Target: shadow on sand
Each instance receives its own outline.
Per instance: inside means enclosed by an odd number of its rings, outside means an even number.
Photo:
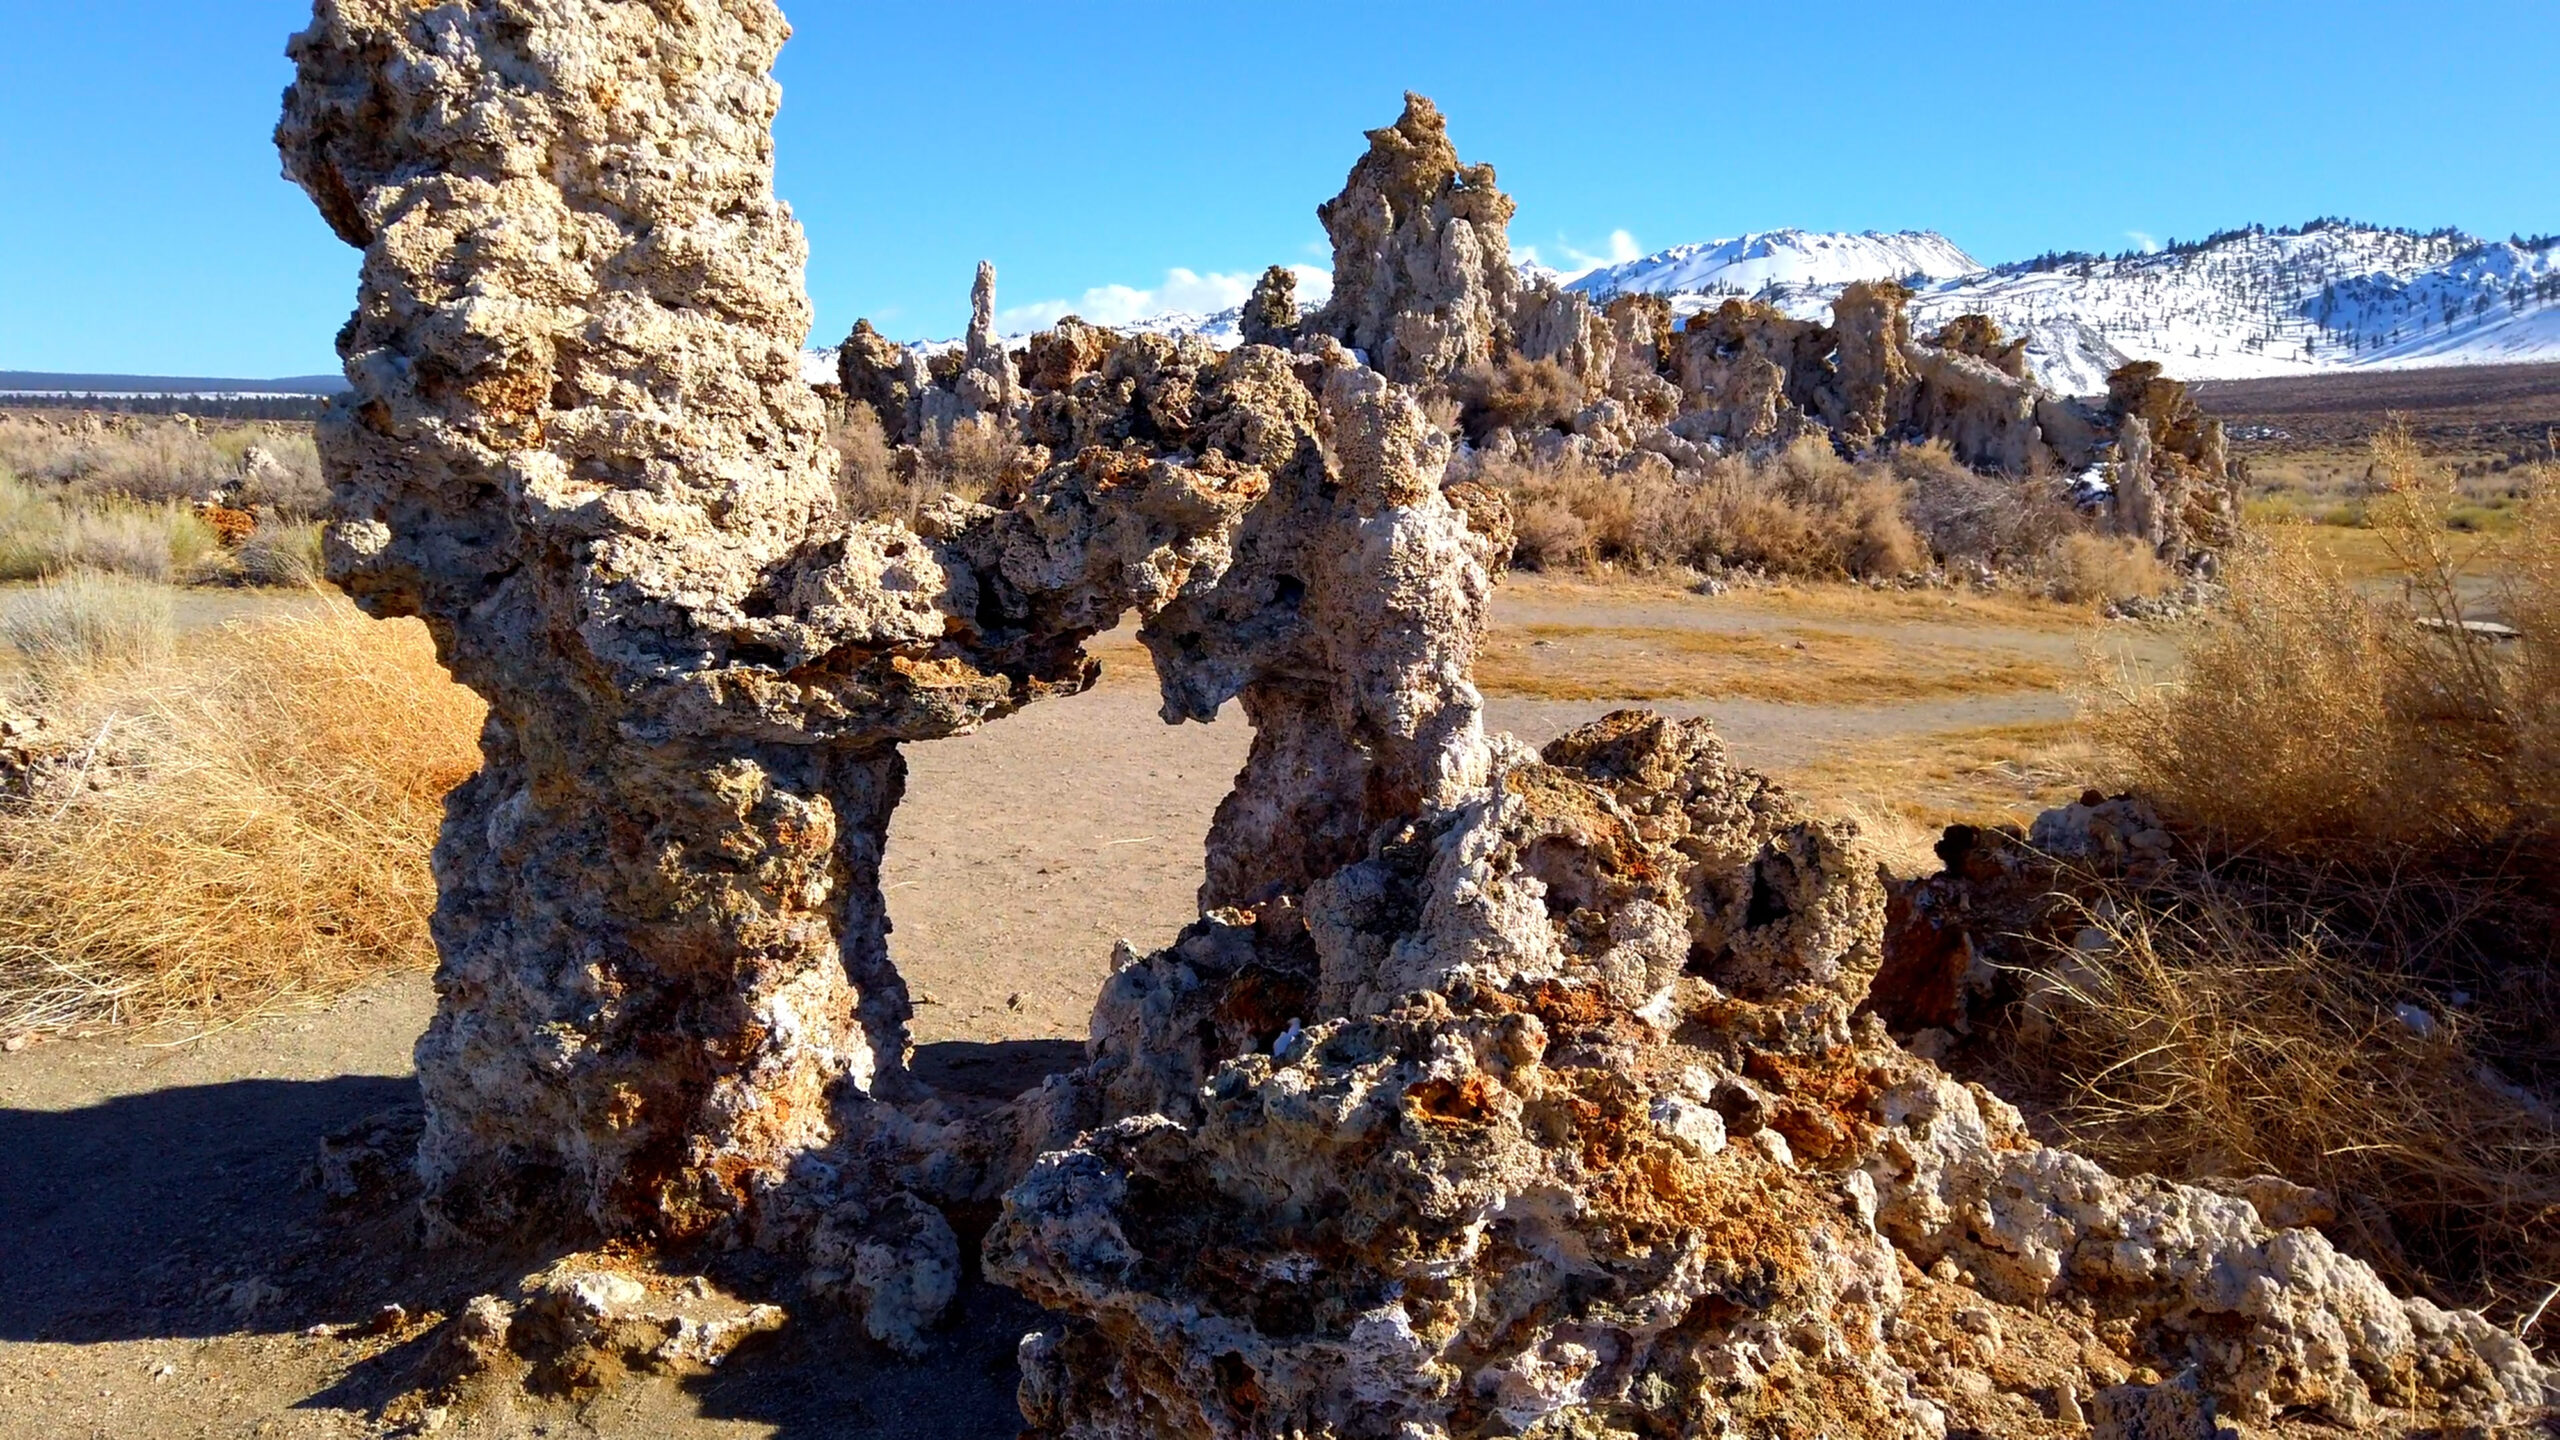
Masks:
[[[300,1180],[322,1137],[378,1112],[417,1104],[414,1080],[341,1076],[317,1082],[252,1080],[148,1092],[69,1112],[0,1110],[0,1306],[0,1340],[80,1343],[289,1329],[354,1320],[387,1283],[363,1293],[296,1295],[287,1275],[326,1237],[321,1198]]]
[[[305,1177],[324,1137],[419,1105],[413,1079],[346,1077],[310,1082],[246,1080],[127,1096],[74,1112],[0,1110],[0,1342],[92,1343],[250,1334],[290,1335],[318,1326],[355,1326],[394,1302],[414,1315],[451,1309],[544,1263],[545,1253],[422,1249],[405,1189],[358,1211],[333,1210]],[[972,1275],[932,1354],[908,1361],[870,1342],[848,1316],[805,1314],[710,1377],[685,1385],[705,1419],[763,1422],[791,1440],[885,1436],[965,1440],[1018,1434],[1016,1346],[1043,1319],[1037,1307]],[[1070,1041],[925,1045],[915,1057],[918,1075],[964,1104],[991,1105],[1082,1062],[1082,1047]],[[357,1362],[305,1405],[373,1411],[396,1394],[423,1340]]]

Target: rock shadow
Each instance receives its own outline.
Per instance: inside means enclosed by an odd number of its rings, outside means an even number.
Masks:
[[[864,1337],[857,1322],[843,1313],[798,1313],[782,1331],[733,1357],[715,1373],[685,1384],[704,1419],[750,1421],[773,1427],[774,1440],[983,1440],[1020,1434],[1024,1423],[1016,1402],[1020,1340],[1045,1322],[1042,1310],[1010,1291],[974,1278],[964,1283],[949,1318],[930,1334],[931,1348],[921,1356],[903,1357]]]
[[[917,1046],[910,1065],[910,1075],[945,1098],[1004,1102],[1038,1088],[1048,1077],[1080,1070],[1087,1060],[1083,1042],[1059,1039],[1018,1039],[994,1042],[947,1041]]]
[[[379,1115],[417,1111],[418,1085],[410,1078],[344,1076],[314,1081],[245,1080],[136,1094],[70,1112],[0,1110],[0,1325],[0,1341],[85,1343],[284,1332],[362,1321],[386,1304],[429,1305],[517,1257],[430,1255],[417,1246],[411,1196],[371,1196],[361,1205],[334,1209],[306,1178],[324,1138]]]

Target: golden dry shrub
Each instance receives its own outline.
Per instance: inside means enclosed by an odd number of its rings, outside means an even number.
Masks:
[[[2411,792],[2401,765],[2412,748],[2394,713],[2395,653],[2387,632],[2395,619],[2364,598],[2336,569],[2282,538],[2234,557],[2228,569],[2229,601],[2183,644],[2176,680],[2160,681],[2122,670],[2104,680],[2091,711],[2092,733],[2118,780],[2153,800],[2166,816],[2223,844],[2293,846],[2345,837],[2410,842],[2441,828],[2446,795]]]
[[[2560,821],[2560,468],[2539,468],[2509,547],[2500,597],[2507,621],[2517,633],[2516,756],[2517,789],[2545,800],[2533,817],[2543,830],[2539,843],[2546,854],[2560,849],[2560,837],[2550,833]]]
[[[2166,890],[2100,883],[2076,910],[2078,932],[2035,967],[2023,1018],[1989,1054],[1992,1087],[2046,1117],[2066,1144],[2117,1172],[2198,1181],[2275,1174],[2328,1193],[2337,1206],[2322,1228],[2404,1291],[2517,1319],[2560,1282],[2560,1121],[2518,1081],[2547,1063],[2547,1027],[2560,1013],[2548,957],[2522,937],[2550,920],[2547,906],[2516,906],[2513,888],[2437,876],[2345,876],[2291,867],[2190,875]]]
[[[1860,467],[1840,457],[1826,440],[1811,435],[1762,460],[1726,459],[1710,468],[1676,507],[1679,558],[1693,565],[1738,565],[1778,575],[1812,578],[1890,578],[1919,571],[1928,564],[1928,553],[1904,516],[1904,486],[1884,467]]]
[[[1523,567],[1648,570],[1681,565],[1705,570],[1740,565],[1774,575],[1813,578],[1890,578],[1924,569],[1928,554],[1902,513],[1902,486],[1887,470],[1851,465],[1816,438],[1761,461],[1725,458],[1703,471],[1678,472],[1658,456],[1638,456],[1615,471],[1569,457],[1545,464],[1504,457],[1483,462],[1476,478],[1506,491],[1522,521],[1522,541],[1513,559]]]
[[[0,599],[0,678],[13,668],[23,673],[23,686],[40,698],[48,690],[79,687],[94,679],[170,658],[175,642],[174,592],[166,586],[138,581],[113,572],[78,570]]]
[[[2370,514],[2393,564],[2389,588],[2363,588],[2280,530],[2236,547],[2228,562],[2229,604],[2184,643],[2174,681],[2120,671],[2102,681],[2090,712],[2091,726],[2119,781],[2151,797],[2171,819],[2222,844],[2290,848],[2343,841],[2437,855],[2506,844],[2521,831],[2547,831],[2559,802],[2546,739],[2560,667],[2547,516],[2529,521],[2506,550],[2456,536],[2443,522],[2452,489],[2394,426],[2376,440],[2376,471],[2386,487]],[[2485,619],[2482,561],[2506,572],[2506,625]]]
[[[111,1020],[148,1023],[236,1014],[290,999],[318,997],[387,969],[430,964],[433,952],[426,925],[435,894],[427,863],[447,791],[477,769],[482,703],[444,676],[421,623],[368,621],[343,600],[314,598],[302,613],[187,635],[168,648],[77,663],[61,652],[37,668],[38,707],[54,733],[73,738],[72,774],[55,774],[25,800],[0,808],[0,1033]]]
[[[841,505],[855,518],[887,520],[902,524],[911,522],[918,502],[914,487],[899,472],[895,452],[888,443],[879,413],[868,401],[854,401],[830,412],[830,440],[839,455],[836,488]]]
[[[2038,564],[2051,597],[2067,604],[2101,605],[2109,601],[2161,596],[2172,586],[2172,575],[2150,546],[2135,538],[2078,531],[2062,535],[2045,552]]]
[[[1003,504],[1011,501],[1013,473],[1021,447],[1012,426],[990,415],[962,419],[942,430],[928,433],[921,447],[920,475],[925,499],[951,494],[972,501]]]
[[[1523,501],[1514,510],[1515,545],[1511,563],[1522,569],[1541,572],[1563,570],[1589,565],[1594,557],[1591,526],[1568,504],[1549,495]]]
[[[1553,359],[1530,360],[1513,354],[1493,363],[1480,363],[1463,370],[1451,381],[1451,390],[1459,406],[1459,421],[1470,438],[1480,442],[1498,430],[1508,429],[1527,432],[1568,426],[1589,403],[1582,381]]]
[[[2257,536],[2231,557],[2229,605],[2190,634],[2174,683],[2110,676],[2086,719],[2109,766],[2192,842],[2198,862],[2142,887],[2093,881],[2078,937],[2033,966],[2035,994],[1994,1085],[2029,1096],[2077,1148],[2115,1169],[2202,1178],[2271,1171],[2336,1193],[2342,1204],[2330,1232],[2402,1286],[2524,1322],[2560,1283],[2560,1076],[2548,1038],[2560,1027],[2560,763],[2560,529],[2544,475],[2510,544],[2469,539],[2448,525],[2454,489],[2395,425],[2374,446],[2383,494],[2368,511],[2391,567],[2381,583],[2357,583],[2283,530]]]

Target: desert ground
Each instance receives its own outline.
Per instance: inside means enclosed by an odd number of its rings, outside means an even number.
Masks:
[[[0,1437],[461,1434],[980,1437],[1016,1431],[1014,1344],[1039,1318],[1025,1300],[973,1278],[928,1357],[903,1360],[839,1319],[796,1319],[701,1381],[642,1376],[587,1399],[523,1397],[466,1415],[403,1401],[434,1323],[546,1257],[423,1249],[406,1206],[334,1211],[310,1179],[324,1137],[414,1127],[419,1095],[409,1052],[435,1007],[428,975],[416,958],[371,980],[178,1023],[71,1026],[0,1037]],[[1630,571],[1605,564],[1504,575],[1477,670],[1490,726],[1535,745],[1627,705],[1710,718],[1741,763],[1778,777],[1820,813],[1853,815],[1894,874],[1926,875],[1942,825],[2024,821],[2083,792],[2100,767],[2079,716],[2093,689],[2171,679],[2201,617],[2130,620],[2012,588],[1742,577],[1722,584],[1677,567]],[[914,999],[915,1071],[956,1103],[994,1105],[1081,1064],[1088,1013],[1122,941],[1141,953],[1165,945],[1194,914],[1202,837],[1251,740],[1232,704],[1215,724],[1164,725],[1146,652],[1126,628],[1095,639],[1100,683],[956,739],[908,746],[909,792],[893,823],[883,882],[894,920],[893,953]],[[2387,590],[2385,549],[2360,508],[2372,490],[2363,456],[2385,413],[2400,414],[2459,481],[2453,543],[2485,546],[2512,526],[2533,430],[2560,417],[2560,366],[2510,372],[2212,386],[2206,402],[2236,426],[2256,479],[2249,504],[2282,544]],[[165,590],[173,628],[198,638],[343,613],[346,602],[319,590],[199,584]],[[42,601],[40,586],[0,584],[0,623]]]
[[[218,1027],[45,1038],[0,1059],[0,1436],[322,1436],[378,1433],[370,1412],[424,1318],[495,1282],[416,1249],[397,1217],[344,1223],[302,1181],[323,1136],[416,1103],[408,1052],[434,1006],[425,974],[395,973],[317,1008],[287,1008]],[[2023,817],[2079,788],[2067,765],[2053,763],[2094,646],[2142,663],[2167,663],[2169,633],[2052,604],[1949,592],[1806,585],[1701,595],[1674,583],[1513,575],[1499,594],[1485,671],[1491,724],[1534,744],[1625,703],[1712,717],[1743,762],[1801,781],[1826,804],[1857,805],[1888,838],[1925,859],[1926,824],[1959,815]],[[1142,651],[1125,631],[1101,639],[1102,683],[961,738],[910,748],[910,795],[896,815],[886,877],[897,960],[916,998],[917,1070],[942,1089],[993,1100],[1079,1063],[1084,1020],[1119,939],[1143,951],[1168,941],[1193,912],[1200,839],[1243,756],[1250,732],[1232,712],[1213,725],[1164,726]],[[1013,1431],[1011,1342],[1028,1328],[1023,1301],[976,1285],[941,1353],[919,1366],[844,1334],[788,1333],[737,1358],[709,1384],[646,1383],[598,1403],[476,1423],[565,1435],[997,1436]],[[249,592],[185,592],[180,623],[201,628],[334,602]],[[411,1321],[367,1334],[386,1304],[402,1305]]]

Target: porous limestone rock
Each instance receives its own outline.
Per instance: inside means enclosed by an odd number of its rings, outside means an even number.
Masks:
[[[2112,515],[2117,532],[2158,550],[2168,545],[2170,538],[2170,501],[2164,496],[2155,464],[2149,422],[2140,415],[2127,414],[2118,421],[2116,458],[2111,467],[2114,504]]]
[[[1836,343],[1830,331],[1817,323],[1794,320],[1764,303],[1730,299],[1714,311],[1691,317],[1668,350],[1677,363],[1676,377],[1681,393],[1681,414],[1672,427],[1692,440],[1721,439],[1753,446],[1781,442],[1801,432],[1812,397],[1830,374],[1827,357]]]
[[[18,708],[4,695],[0,695],[0,804],[25,803],[47,788],[48,779],[59,771],[70,745],[38,715]]]
[[[2028,357],[2029,337],[2023,335],[2013,340],[2007,338],[1996,321],[1986,315],[1968,314],[1951,319],[1929,342],[1935,349],[1980,360],[2013,379],[2027,379],[2030,375]]]
[[[1492,166],[1461,163],[1440,111],[1427,98],[1411,93],[1396,124],[1368,132],[1370,148],[1355,165],[1341,193],[1317,209],[1334,253],[1333,289],[1325,306],[1306,321],[1308,332],[1330,335],[1365,354],[1370,364],[1390,379],[1405,384],[1444,383],[1469,366],[1489,364],[1501,353],[1520,287],[1508,253],[1507,227],[1517,205],[1497,187]]]
[[[1131,1043],[1121,1079],[1150,1057],[1162,1072],[1118,1096],[1156,1102],[1040,1158],[988,1240],[989,1271],[1065,1318],[1024,1344],[1022,1404],[1035,1437],[2074,1433],[2184,1388],[2190,1414],[2267,1422],[2292,1411],[2401,1434],[2430,1416],[2505,1423],[2537,1413],[2551,1378],[2514,1338],[2479,1319],[2396,1298],[2312,1230],[2276,1228],[2246,1199],[2105,1172],[2031,1140],[2010,1108],[1909,1054],[1855,1012],[1877,964],[1883,893],[1850,828],[1811,823],[1766,781],[1732,766],[1704,724],[1624,712],[1531,753],[1498,738],[1485,785],[1377,832],[1366,857],[1290,897],[1214,917],[1160,956],[1127,958],[1097,1018],[1097,1046]],[[1281,992],[1306,1012],[1283,1026],[1265,1002]]]
[[[2246,482],[2245,470],[2231,459],[2222,422],[2204,416],[2183,383],[2166,377],[2156,362],[2135,362],[2110,374],[2107,407],[2118,440],[2112,471],[2116,501],[2113,516],[2118,532],[2151,545],[2166,559],[2179,564],[2228,544],[2237,526]]]
[[[1861,281],[1850,284],[1834,302],[1832,333],[1836,347],[1835,371],[1828,386],[1818,393],[1819,410],[1839,440],[1852,448],[1864,448],[1887,435],[1908,415],[1917,386],[1910,359],[1911,339],[1906,309],[1911,292],[1894,282]]]
[[[1012,424],[1017,404],[1017,380],[1014,365],[995,330],[995,268],[991,262],[980,261],[971,294],[971,317],[961,353],[961,365],[947,392],[938,389],[924,397],[924,422],[940,432],[963,420],[988,417],[1007,425]]]
[[[1282,265],[1269,266],[1257,281],[1239,317],[1239,333],[1243,344],[1261,344],[1283,349],[1293,348],[1303,316],[1297,296],[1297,278],[1295,272]]]
[[[898,742],[956,733],[1092,679],[1078,641],[1224,567],[1226,537],[1270,482],[1248,467],[1101,456],[1051,472],[1013,510],[965,513],[927,536],[839,515],[819,402],[797,375],[807,320],[801,234],[771,190],[772,59],[787,27],[764,0],[677,8],[513,0],[424,10],[390,0],[323,0],[291,51],[300,71],[278,136],[288,170],[365,262],[358,312],[340,338],[354,392],[318,428],[337,507],[327,536],[330,576],[374,614],[424,616],[447,666],[491,703],[482,772],[455,793],[436,856],[439,1013],[418,1050],[429,1123],[419,1158],[439,1226],[499,1230],[546,1211],[609,1232],[680,1238],[734,1226],[837,1132],[842,1105],[895,1084],[906,1050],[907,999],[886,954],[879,852],[904,780]]]
[[[1298,439],[1299,464],[1280,470],[1272,500],[1256,508],[1236,538],[1234,563],[1220,581],[1166,607],[1140,634],[1156,658],[1168,720],[1209,720],[1229,698],[1239,698],[1256,731],[1253,749],[1209,832],[1202,911],[1294,893],[1355,857],[1378,826],[1481,784],[1487,762],[1478,695],[1470,679],[1501,554],[1493,546],[1503,527],[1475,520],[1441,490],[1449,443],[1426,420],[1412,397],[1372,371],[1350,367],[1337,350],[1321,357],[1320,426],[1336,462],[1329,466],[1312,430]]]
[[[980,397],[1059,457],[1005,509],[944,499],[905,530],[839,515],[817,399],[798,378],[801,239],[771,190],[769,67],[785,29],[766,0],[643,6],[608,0],[320,0],[279,137],[290,171],[366,264],[344,351],[355,393],[322,424],[333,577],[376,613],[423,615],[452,671],[490,700],[484,771],[455,794],[438,854],[439,1013],[419,1050],[428,1213],[447,1229],[562,1222],[654,1242],[758,1240],[796,1252],[801,1293],[854,1305],[882,1342],[918,1348],[966,1263],[946,1208],[1004,1198],[985,1264],[1060,1318],[1025,1344],[1021,1399],[1035,1437],[2070,1433],[2161,1416],[2500,1423],[2546,1403],[2550,1377],[2503,1331],[2385,1293],[2368,1271],[2246,1197],[2117,1177],[2029,1139],[2015,1112],[1896,1046],[1866,1004],[1882,961],[1885,893],[1850,824],[1817,821],[1726,756],[1705,723],[1622,712],[1534,753],[1485,731],[1469,674],[1510,523],[1498,495],[1445,478],[1450,449],[1406,384],[1511,352],[1519,319],[1490,172],[1459,166],[1427,101],[1383,132],[1326,221],[1351,257],[1334,304],[1287,349],[1053,329],[1008,391],[991,334],[901,380]],[[1125,951],[1096,1009],[1088,1065],[987,1116],[952,1111],[904,1071],[906,996],[889,959],[877,868],[908,740],[954,734],[1093,679],[1081,642],[1135,612],[1175,721],[1241,701],[1257,740],[1207,843],[1201,921],[1154,955]],[[591,1254],[455,1319],[450,1344],[552,1368],[699,1362],[773,1318],[749,1303],[667,1311],[670,1285]],[[1737,345],[1784,404],[1883,435],[1927,384],[1882,288],[1843,318],[1854,348],[1754,322]],[[1584,344],[1603,379],[1634,347],[1540,298],[1561,356]]]
[[[1021,385],[1016,363],[995,331],[995,269],[991,262],[980,261],[971,293],[971,319],[963,342],[956,348],[906,347],[884,339],[866,320],[858,320],[837,354],[839,386],[847,403],[869,403],[880,416],[885,438],[893,445],[914,445],[948,435],[955,425],[981,421],[997,425],[1009,433],[1018,419]]]
[[[846,403],[871,405],[881,422],[885,436],[892,445],[916,443],[916,390],[909,370],[907,348],[885,339],[866,319],[858,319],[837,353],[839,386]]]
[[[518,1282],[507,1296],[478,1295],[429,1336],[415,1379],[426,1399],[457,1400],[474,1384],[515,1382],[536,1393],[576,1397],[604,1391],[629,1371],[691,1378],[712,1373],[742,1344],[783,1327],[787,1314],[777,1306],[742,1299],[697,1276],[672,1274],[622,1254],[578,1253],[555,1261]]]
[[[2084,472],[2099,460],[2118,423],[2107,409],[2046,392],[2026,372],[2023,341],[2008,341],[1986,316],[1959,316],[1925,343],[1911,337],[1907,315],[1910,291],[1888,281],[1848,286],[1835,303],[1832,324],[1796,319],[1763,302],[1737,299],[1691,316],[1676,334],[1653,339],[1669,322],[1669,308],[1653,297],[1621,296],[1608,307],[1613,344],[1607,382],[1610,393],[1633,401],[1655,382],[1677,382],[1677,413],[1662,423],[1686,440],[1772,449],[1807,433],[1823,433],[1847,450],[1938,440],[1971,468],[2014,476]],[[2228,467],[2199,459],[2196,473],[2221,475]]]
[[[2044,396],[2032,382],[2005,372],[1994,362],[1960,350],[1913,347],[1913,391],[1909,423],[1919,434],[1944,443],[1960,463],[1979,470],[2020,477],[2050,472],[2067,464],[2044,434],[2039,405]]]

